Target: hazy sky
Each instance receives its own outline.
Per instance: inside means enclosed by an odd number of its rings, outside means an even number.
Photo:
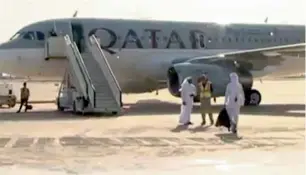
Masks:
[[[269,16],[269,23],[281,23],[306,24],[305,9],[305,0],[216,0],[129,0],[0,0],[0,17],[1,27],[0,42],[8,39],[22,27],[27,24],[37,21],[50,18],[71,17],[76,9],[79,9],[78,17],[101,17],[126,18],[147,19],[170,20],[204,21],[225,23],[234,22],[263,23],[265,17]]]

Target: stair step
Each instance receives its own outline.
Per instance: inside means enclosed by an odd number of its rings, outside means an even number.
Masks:
[[[97,103],[95,108],[119,108],[117,107],[118,105],[114,103],[113,103]]]
[[[96,61],[93,57],[91,53],[82,53],[82,57],[85,65],[90,76],[90,78],[96,91],[96,107],[94,108],[102,110],[106,109],[110,111],[112,110],[116,111],[120,110],[120,106],[118,106],[117,102],[110,87],[108,83],[108,81],[104,74],[104,73],[100,68]]]
[[[106,108],[119,108],[117,107],[118,105],[114,103],[97,103],[95,108],[103,108],[101,109]]]
[[[114,101],[114,99],[106,96],[102,97],[96,97],[96,102],[99,101]]]
[[[110,90],[108,86],[104,85],[96,85],[94,84],[95,89],[98,90],[98,89],[103,90]]]
[[[96,85],[104,85],[108,82],[105,80],[106,81],[102,80],[98,81],[99,80],[94,81],[96,80],[92,80],[92,83]]]
[[[98,83],[93,83],[93,84],[96,89],[103,88],[101,89],[111,88],[105,83],[106,84],[101,84],[101,81],[98,85]]]

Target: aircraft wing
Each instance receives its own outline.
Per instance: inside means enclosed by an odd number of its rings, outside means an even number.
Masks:
[[[240,65],[252,72],[255,77],[260,77],[265,76],[270,73],[274,75],[283,75],[305,73],[305,43],[300,43],[298,44],[287,45],[272,47],[265,48],[246,50],[232,52],[216,55],[204,57],[199,57],[193,58],[188,60],[188,62],[193,63],[205,63],[209,62],[218,64],[218,61],[229,60],[233,60],[235,64]]]

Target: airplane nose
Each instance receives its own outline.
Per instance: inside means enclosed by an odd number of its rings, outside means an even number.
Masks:
[[[0,43],[0,50],[8,48],[8,44],[6,43]]]
[[[11,49],[10,44],[11,46],[11,42],[0,43],[0,72],[3,72],[11,74],[11,70],[12,72],[16,67],[15,63],[16,64],[18,63],[15,58],[17,58],[14,56],[15,52],[15,51]]]
[[[1,43],[0,44],[0,49],[11,49],[16,48],[17,45],[17,49],[20,44],[18,41],[12,40],[14,41],[9,41]]]

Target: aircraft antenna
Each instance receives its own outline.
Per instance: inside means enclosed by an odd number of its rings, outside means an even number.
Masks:
[[[56,31],[57,31],[56,27],[56,23],[54,19],[53,24],[54,28],[53,26],[55,32]]]
[[[71,17],[76,18],[78,14],[78,10],[76,10],[73,15],[73,16]]]
[[[268,17],[266,17],[264,21],[266,23],[268,23]]]

